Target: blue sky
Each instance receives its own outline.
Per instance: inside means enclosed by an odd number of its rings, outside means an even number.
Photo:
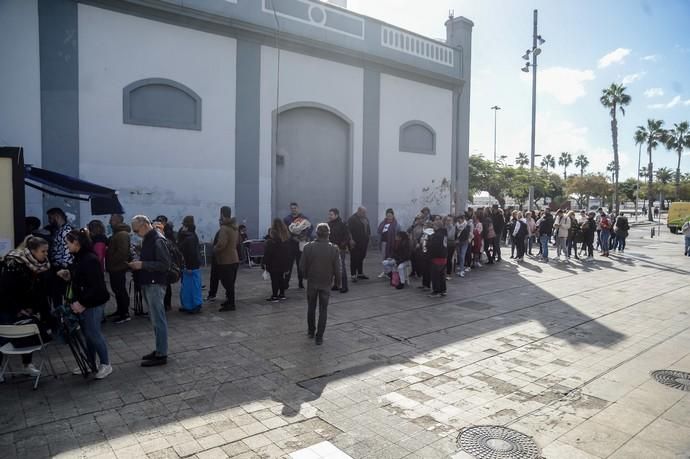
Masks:
[[[638,149],[632,139],[636,127],[650,118],[663,119],[667,127],[690,118],[690,0],[571,1],[447,0],[349,0],[348,8],[434,38],[445,38],[445,22],[449,9],[474,21],[473,46],[470,152],[493,157],[493,104],[503,107],[498,114],[498,155],[507,155],[510,164],[518,152],[530,152],[531,75],[520,71],[524,51],[531,46],[533,9],[539,10],[539,32],[546,40],[539,60],[537,106],[537,154],[557,154],[566,150],[574,156],[585,153],[591,161],[589,172],[604,172],[607,163],[613,159],[608,111],[599,104],[600,91],[614,82],[624,82],[632,99],[625,116],[619,119],[621,164],[621,178],[636,176]],[[662,147],[654,152],[654,168],[668,167],[675,171],[677,156]],[[690,172],[690,151],[686,151],[681,164],[682,171]],[[648,162],[643,150],[642,166]]]

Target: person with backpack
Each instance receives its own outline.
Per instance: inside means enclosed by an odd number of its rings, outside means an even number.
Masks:
[[[626,240],[628,236],[630,227],[627,217],[625,217],[623,213],[620,213],[615,223],[616,243],[615,249],[619,252],[623,253],[625,249],[626,244]]]
[[[517,250],[516,261],[520,262],[523,261],[526,250],[525,244],[527,236],[529,231],[527,222],[523,216],[522,212],[518,211],[516,215],[516,219],[513,231],[513,236]]]
[[[101,323],[104,312],[104,308],[110,297],[105,282],[104,273],[97,255],[93,250],[93,244],[86,230],[71,230],[66,237],[66,244],[69,251],[74,257],[74,262],[69,268],[58,271],[57,275],[66,281],[70,282],[66,297],[67,303],[71,309],[79,318],[79,323],[86,342],[86,352],[91,368],[97,368],[95,378],[100,380],[111,374],[113,370],[109,359],[107,343],[101,331]],[[71,372],[75,375],[82,375],[82,368],[78,367]],[[100,365],[96,366],[96,355]]]
[[[544,213],[538,222],[538,228],[539,240],[541,248],[541,252],[542,260],[548,263],[548,247],[550,240],[551,235],[553,231],[554,223],[554,219],[549,209],[548,208],[544,210]]]
[[[269,231],[269,235],[266,241],[264,255],[262,261],[264,269],[269,273],[271,281],[272,295],[265,300],[271,302],[278,302],[287,299],[285,295],[285,289],[288,283],[288,275],[293,263],[292,257],[293,252],[287,227],[280,218],[275,218]]]
[[[690,219],[686,221],[685,222],[681,227],[681,231],[684,236],[685,242],[684,255],[686,256],[690,256]]]
[[[468,248],[471,231],[471,227],[466,220],[464,215],[457,216],[456,228],[457,240],[456,245],[457,255],[457,267],[456,265],[457,276],[461,277],[465,277],[465,261]]]
[[[217,242],[214,246],[214,256],[217,262],[220,281],[226,291],[226,301],[222,303],[219,312],[233,311],[236,309],[235,298],[235,285],[239,264],[239,256],[237,252],[238,228],[235,220],[232,216],[230,206],[223,206],[220,210],[220,217],[222,221]]]
[[[611,234],[611,223],[609,218],[603,210],[601,211],[599,224],[601,244],[602,256],[608,257],[610,248],[609,245],[609,241]]]
[[[182,227],[178,233],[178,246],[183,258],[184,264],[182,268],[180,292],[181,312],[193,313],[197,313],[201,311],[202,303],[201,273],[200,269],[201,263],[199,239],[195,231],[196,227],[193,216],[185,216],[182,221]]]
[[[131,225],[133,232],[142,238],[140,260],[133,261],[128,264],[131,269],[138,273],[142,294],[143,302],[147,305],[151,322],[154,330],[156,347],[154,351],[142,357],[141,366],[145,367],[163,365],[167,364],[168,346],[168,328],[164,302],[165,291],[168,284],[168,274],[172,264],[171,255],[163,237],[153,227],[148,217],[140,214],[132,218]]]

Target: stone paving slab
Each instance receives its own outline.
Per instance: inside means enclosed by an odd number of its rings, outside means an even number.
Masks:
[[[647,228],[631,229],[627,253],[597,258],[594,263],[555,261],[545,265],[529,258],[525,263],[504,262],[470,271],[464,279],[450,279],[447,298],[429,298],[414,284],[399,292],[373,276],[378,273],[377,253],[372,251],[365,267],[373,279],[352,284],[348,294],[333,293],[324,345],[316,346],[306,336],[304,291],[289,289],[287,302],[265,303],[269,288],[257,269],[241,269],[238,279],[238,311],[218,314],[216,304],[206,305],[202,314],[190,316],[174,311],[169,313],[170,358],[167,367],[140,368],[139,357],[151,351],[154,339],[147,320],[139,317],[124,325],[104,324],[115,372],[102,382],[71,376],[72,358],[66,346],[54,345],[50,353],[60,378],[45,378],[36,392],[25,378],[15,378],[0,387],[0,457],[219,458],[287,457],[328,442],[352,458],[471,458],[455,444],[459,430],[472,425],[502,425],[533,437],[545,458],[690,458],[690,393],[661,385],[649,377],[656,369],[690,370],[689,258],[681,256],[682,238],[668,235],[649,241]]]

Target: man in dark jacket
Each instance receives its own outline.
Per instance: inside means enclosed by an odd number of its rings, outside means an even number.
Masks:
[[[300,261],[300,269],[308,283],[307,288],[308,312],[308,334],[310,338],[316,337],[316,345],[322,345],[327,318],[327,310],[330,294],[329,289],[333,282],[338,288],[341,278],[341,267],[340,256],[338,248],[329,242],[329,236],[330,230],[328,224],[320,223],[317,227],[317,240],[306,245]],[[318,327],[315,323],[315,313],[318,298],[319,312]]]
[[[140,260],[127,263],[132,271],[139,271],[143,301],[148,307],[150,319],[154,329],[156,346],[154,351],[142,357],[141,365],[145,367],[167,364],[168,344],[168,329],[164,303],[164,299],[167,283],[167,275],[171,265],[171,256],[163,238],[153,227],[149,219],[142,215],[137,215],[132,220],[131,225],[133,232],[143,239],[141,251]]]
[[[542,249],[542,257],[545,262],[548,262],[548,247],[552,232],[553,232],[554,219],[548,207],[545,211],[544,216],[539,220],[538,224],[538,228],[539,238]]]
[[[328,220],[329,219],[328,225],[330,230],[330,242],[338,247],[340,253],[341,269],[341,275],[340,292],[345,294],[348,290],[347,277],[347,272],[345,264],[345,260],[351,241],[350,233],[347,226],[341,219],[337,208],[333,208],[329,210]],[[338,288],[334,285],[331,290],[337,290]]]
[[[505,220],[503,210],[497,207],[493,209],[492,217],[492,221],[496,237],[494,238],[493,245],[494,256],[497,262],[501,262],[501,248],[502,240],[504,236],[505,232]]]
[[[303,289],[303,277],[299,267],[302,252],[300,248],[300,243],[304,244],[311,239],[313,231],[313,225],[309,224],[309,226],[298,234],[293,233],[290,229],[291,224],[298,220],[310,221],[305,215],[301,213],[298,203],[294,202],[289,204],[290,212],[283,220],[290,234],[290,241],[292,249],[292,259],[297,264],[298,278],[298,287]],[[292,264],[287,279],[288,286],[291,278],[292,270]]]
[[[237,250],[237,243],[239,236],[238,228],[235,220],[232,215],[230,206],[223,206],[220,210],[221,227],[218,233],[218,239],[214,247],[214,257],[217,264],[218,273],[220,281],[226,291],[226,299],[221,305],[219,312],[233,311],[236,309],[235,298],[235,286],[237,274],[239,266],[239,256]]]
[[[434,224],[434,232],[431,236],[428,242],[428,252],[431,263],[431,276],[432,292],[429,296],[431,297],[446,296],[446,280],[445,271],[447,259],[447,232],[440,220]]]
[[[124,217],[120,214],[113,214],[110,218],[110,224],[113,234],[110,239],[107,250],[106,257],[106,269],[109,274],[111,288],[116,298],[117,308],[116,312],[110,316],[114,318],[114,322],[118,324],[126,322],[130,320],[129,308],[130,304],[130,300],[126,285],[126,274],[129,269],[127,264],[130,260],[130,234],[131,228],[124,223]]]
[[[351,270],[352,282],[357,282],[358,278],[365,280],[369,278],[363,272],[363,262],[366,257],[369,242],[371,235],[370,225],[366,213],[366,208],[359,206],[356,213],[348,219],[347,224],[352,239],[350,252],[351,256]]]

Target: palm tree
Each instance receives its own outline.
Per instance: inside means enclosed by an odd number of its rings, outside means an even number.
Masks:
[[[517,157],[516,160],[516,164],[521,168],[529,164],[531,162],[530,161],[526,153],[520,152]]]
[[[610,110],[611,122],[612,141],[615,167],[614,192],[615,211],[617,215],[619,211],[619,204],[617,196],[618,188],[618,178],[620,166],[618,151],[618,125],[616,116],[618,108],[622,115],[625,116],[625,106],[629,105],[631,101],[631,97],[625,93],[626,88],[621,84],[612,83],[610,87],[603,89],[600,99],[601,104]]]
[[[690,127],[688,121],[684,121],[674,125],[674,128],[667,131],[667,137],[665,143],[667,149],[676,151],[678,158],[675,181],[675,193],[676,199],[679,199],[680,183],[680,165],[682,153],[685,148],[690,148]]]
[[[648,178],[648,198],[649,202],[648,211],[648,220],[653,222],[653,209],[654,197],[652,192],[653,178],[653,168],[652,155],[653,151],[661,141],[662,143],[666,137],[666,132],[662,127],[664,123],[662,120],[647,119],[647,126],[638,126],[638,127],[635,133],[635,138],[640,139],[647,144],[648,161],[649,160],[646,170]]]
[[[639,130],[634,133],[634,140],[636,145],[639,145],[638,150],[638,160],[637,183],[636,191],[635,208],[635,217],[637,222],[637,213],[639,205],[640,175],[645,176],[648,174],[642,172],[643,169],[646,171],[646,166],[645,168],[641,168],[641,149],[645,141],[644,135],[639,132]]]
[[[579,154],[581,155],[578,155],[574,163],[576,167],[580,168],[581,177],[584,176],[584,171],[587,167],[589,165],[589,161],[587,157],[583,154]]]
[[[573,163],[572,157],[570,153],[566,152],[562,152],[559,157],[558,162],[559,166],[563,166],[564,168],[564,180],[568,179],[567,178],[567,167],[571,164]]]
[[[616,168],[615,161],[612,161],[608,163],[606,167],[606,171],[609,173],[611,173],[612,183],[616,182],[615,181],[615,174]]]
[[[556,165],[556,161],[555,159],[551,154],[547,154],[542,160],[541,163],[541,167],[546,169],[547,173],[549,169],[550,168],[554,169]]]

